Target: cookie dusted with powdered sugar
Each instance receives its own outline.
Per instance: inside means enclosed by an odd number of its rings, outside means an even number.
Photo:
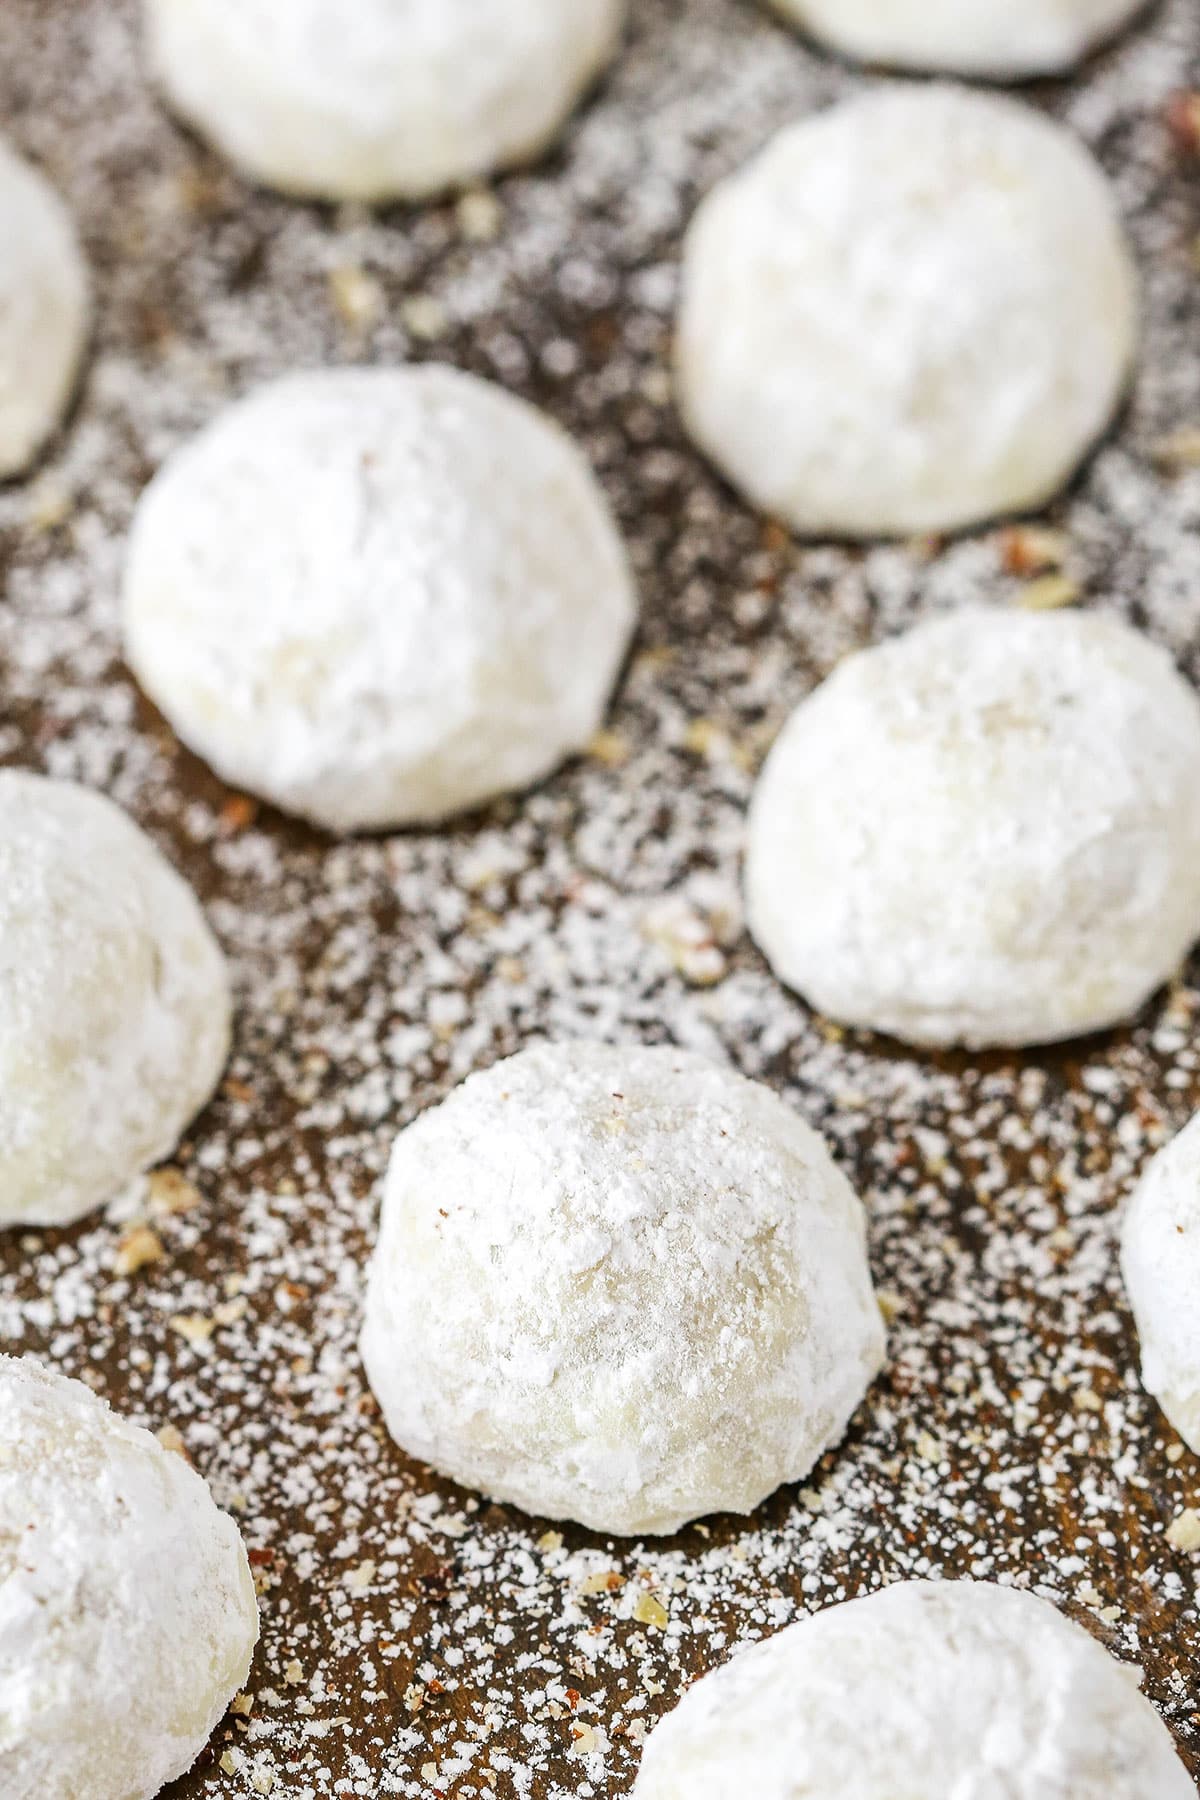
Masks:
[[[229,1050],[231,1002],[224,960],[192,892],[133,821],[104,797],[73,784],[11,770],[0,771],[0,1227],[68,1225],[114,1195],[144,1169],[167,1155],[216,1086]]]
[[[357,0],[349,7],[336,0],[145,0],[150,67],[170,104],[251,178],[287,192],[331,199],[421,198],[534,158],[553,141],[574,105],[616,50],[627,0]]]
[[[370,829],[441,820],[498,794],[532,785],[589,742],[601,720],[633,630],[636,600],[623,546],[594,476],[574,443],[545,416],[493,385],[444,367],[326,371],[286,377],[233,406],[167,463],[139,503],[129,551],[124,603],[126,656],[142,684],[182,737],[226,779],[332,830]]]
[[[123,1421],[86,1387],[29,1361],[0,1356],[0,1789],[6,1800],[147,1800],[191,1766],[249,1672],[257,1631],[257,1604],[247,1557],[234,1522],[217,1508],[202,1478],[146,1431]]]
[[[1020,79],[1065,73],[1145,9],[1146,0],[957,0],[769,0],[778,13],[844,55],[873,64],[996,80]]]
[[[1023,1045],[1074,1036],[1124,1021],[1175,971],[1200,931],[1200,704],[1165,652],[1118,620],[1089,613],[1038,614],[971,608],[918,626],[904,636],[849,657],[791,716],[768,758],[751,804],[745,879],[750,930],[778,976],[832,1018],[925,1044]]]
[[[88,274],[72,221],[61,199],[45,177],[0,140],[0,481],[25,471],[61,420],[76,381],[86,339],[90,309]]]
[[[1122,1273],[1140,1337],[1143,1382],[1192,1451],[1200,1453],[1200,1114],[1151,1160],[1132,1196],[1123,1223],[1121,1246]]]
[[[700,206],[686,239],[676,355],[681,406],[692,437],[749,500],[806,534],[863,537],[944,531],[1041,505],[1063,486],[1109,422],[1130,378],[1137,331],[1135,271],[1106,178],[1083,145],[1060,126],[1025,105],[948,86],[916,86],[872,91],[782,131],[745,169],[721,183]]]
[[[650,1737],[634,1791],[635,1800],[721,1800],[746,1790],[765,1800],[905,1800],[911,1796],[992,1800],[1194,1800],[1195,1791],[1163,1723],[1138,1689],[1138,1672],[1116,1662],[1085,1630],[1030,1593],[984,1583],[912,1581],[830,1608],[753,1647],[694,1685]]]
[[[362,1357],[392,1434],[405,1449],[464,1483],[529,1511],[627,1535],[669,1533],[706,1512],[749,1512],[780,1484],[799,1479],[842,1433],[883,1360],[883,1330],[867,1267],[863,1209],[818,1136],[767,1088],[676,1049],[568,1043],[530,1049],[473,1077],[399,1136],[388,1176],[379,1246],[371,1267]]]

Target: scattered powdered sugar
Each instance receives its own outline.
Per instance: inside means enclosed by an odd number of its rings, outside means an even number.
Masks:
[[[846,652],[931,610],[1030,597],[1022,535],[994,532],[947,544],[800,548],[741,508],[688,448],[669,401],[667,369],[681,230],[698,195],[792,118],[863,83],[737,0],[642,0],[623,58],[553,163],[456,204],[370,217],[253,196],[158,113],[135,65],[135,6],[105,0],[9,0],[0,13],[0,105],[8,132],[67,192],[94,264],[99,299],[95,353],[72,427],[32,482],[0,491],[0,758],[99,785],[134,812],[198,889],[234,965],[240,1014],[230,1077],[166,1176],[67,1236],[10,1236],[0,1248],[0,1340],[51,1358],[183,1445],[243,1526],[262,1593],[264,1631],[246,1696],[179,1795],[612,1797],[629,1791],[642,1734],[694,1675],[799,1614],[904,1575],[959,1574],[1015,1581],[1050,1593],[1145,1674],[1194,1769],[1195,1573],[1176,1520],[1200,1502],[1195,1466],[1137,1383],[1137,1351],[1116,1268],[1114,1212],[1144,1163],[1198,1102],[1196,965],[1127,1032],[1028,1057],[911,1056],[817,1020],[775,983],[740,929],[738,885],[746,803],[761,755],[798,698]],[[870,1211],[872,1268],[891,1320],[888,1364],[842,1447],[744,1527],[713,1520],[665,1544],[623,1545],[486,1506],[404,1461],[373,1410],[355,1348],[382,1176],[395,1131],[466,1075],[533,1039],[564,1036],[676,1042],[767,1080],[827,1136]],[[607,728],[591,757],[461,829],[334,845],[234,797],[177,747],[120,667],[116,611],[124,536],[138,492],[161,459],[237,392],[288,367],[438,356],[514,387],[578,433],[626,527],[644,598],[642,634]],[[1200,80],[1199,29],[1190,0],[1173,0],[1072,85],[1035,96],[1086,134],[1114,180],[1144,280],[1145,346],[1133,401],[1110,442],[1052,517],[1083,601],[1125,612],[1197,674],[1200,663],[1200,377],[1195,168],[1163,124],[1166,96]]]

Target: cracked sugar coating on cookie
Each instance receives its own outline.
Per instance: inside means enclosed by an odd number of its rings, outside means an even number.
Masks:
[[[146,1800],[190,1767],[248,1673],[257,1633],[257,1608],[248,1560],[236,1527],[183,1458],[166,1450],[149,1432],[123,1421],[86,1387],[32,1361],[0,1356],[0,1789],[6,1800]]]
[[[883,1359],[883,1330],[867,1267],[862,1206],[817,1135],[768,1089],[683,1051],[571,1043],[530,1049],[475,1076],[399,1136],[388,1175],[380,1245],[371,1269],[362,1355],[392,1434],[409,1451],[469,1485],[538,1513],[628,1535],[668,1533],[706,1512],[749,1512],[781,1484],[799,1479],[842,1433]]]
[[[537,411],[494,386],[446,367],[327,371],[284,378],[235,405],[167,464],[141,501],[128,554],[124,615],[127,656],[139,679],[185,740],[225,778],[334,830],[437,821],[510,789],[529,787],[587,743],[599,725],[633,628],[635,601],[624,549],[593,474],[570,439]]]
[[[1130,1016],[1178,967],[1200,930],[1200,703],[1163,650],[1115,618],[1065,613],[1047,615],[969,608],[847,659],[791,716],[769,757],[751,805],[746,873],[748,923],[779,977],[833,1018],[925,1044],[1016,1045],[1047,1042],[1105,1027]]]
[[[534,157],[546,148],[585,89],[614,54],[625,14],[625,0],[369,0],[358,0],[349,8],[334,0],[149,0],[145,11],[150,65],[171,105],[249,175],[283,191],[335,199],[419,198]]]
[[[791,1627],[701,1680],[651,1736],[634,1792],[637,1800],[721,1800],[748,1787],[764,1800],[896,1800],[900,1796],[950,1796],[962,1800],[1194,1800],[1195,1790],[1160,1719],[1138,1691],[1137,1677],[1047,1602],[1025,1593],[985,1583],[913,1581],[826,1610]]]
[[[1200,1453],[1200,1114],[1151,1160],[1132,1197],[1123,1224],[1121,1251],[1122,1272],[1140,1336],[1143,1383],[1192,1450]]]
[[[694,440],[752,502],[806,534],[858,537],[947,530],[1042,505],[1062,487],[1107,424],[1127,383],[1136,342],[1136,275],[1107,179],[1080,142],[1028,106],[951,87],[884,87],[790,127],[703,201],[686,237],[676,361],[681,408]]]
[[[84,347],[89,313],[88,275],[72,221],[60,197],[44,176],[0,140],[0,481],[26,470],[59,422],[71,396]]]
[[[960,0],[770,0],[778,12],[841,53],[872,64],[1001,80],[1064,73],[1144,9],[1145,0],[970,0],[969,5]]]
[[[230,995],[224,960],[192,892],[138,827],[107,799],[76,785],[9,770],[0,771],[0,1226],[72,1224],[173,1149],[182,1131],[207,1101],[225,1064],[230,1036]]]

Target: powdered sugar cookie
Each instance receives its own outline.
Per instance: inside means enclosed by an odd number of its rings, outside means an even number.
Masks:
[[[1143,1384],[1158,1401],[1169,1420],[1192,1450],[1200,1453],[1200,1118],[1198,1114],[1150,1163],[1133,1194],[1123,1224],[1121,1250],[1122,1272],[1140,1337]]]
[[[862,1208],[818,1137],[768,1089],[676,1049],[566,1044],[531,1049],[474,1077],[399,1136],[388,1177],[379,1247],[371,1267],[362,1356],[391,1433],[406,1450],[468,1485],[537,1513],[623,1534],[666,1533],[717,1509],[748,1512],[779,1485],[800,1478],[841,1434],[883,1359],[883,1331],[867,1268]]]
[[[1029,1593],[983,1583],[912,1581],[830,1608],[751,1648],[694,1685],[648,1739],[634,1800],[722,1800],[744,1791],[775,1800],[900,1800],[900,1795],[1030,1800],[1194,1800],[1194,1789],[1163,1723],[1138,1689],[1138,1672],[1116,1662],[1084,1629]]]
[[[223,958],[190,889],[131,820],[102,796],[68,783],[10,770],[0,772],[0,1225],[66,1225],[106,1200],[144,1169],[169,1153],[220,1077],[229,1050],[230,998]]]
[[[849,658],[795,711],[770,754],[752,801],[745,885],[750,929],[780,978],[836,1019],[928,1044],[1017,1045],[1049,1041],[1109,1026],[1129,1016],[1173,973],[1200,931],[1200,703],[1162,650],[1115,619],[1086,613],[968,610],[922,624],[904,636]]]
[[[530,159],[548,147],[584,90],[615,52],[627,0],[356,0],[349,8],[334,0],[145,0],[150,67],[173,107],[251,177],[283,191],[336,199],[419,198]]]
[[[257,1634],[257,1606],[248,1561],[237,1530],[184,1459],[165,1450],[151,1434],[120,1419],[86,1387],[29,1361],[0,1357],[0,1793],[12,1800],[147,1800],[191,1766],[248,1673]]]
[[[45,178],[0,140],[0,479],[21,473],[32,461],[59,422],[73,390],[85,342],[89,314],[88,275],[72,222],[61,199]]]
[[[574,444],[543,415],[488,383],[443,367],[316,372],[285,378],[235,405],[167,464],[141,500],[129,548],[124,614],[127,661],[183,739],[229,781],[336,831],[435,821],[540,779],[588,742],[599,724],[633,629],[636,604],[624,551],[596,480]]]
[[[1066,72],[1143,10],[1146,0],[971,0],[967,5],[961,0],[770,0],[780,14],[847,56],[892,67],[998,80],[1043,76]]]
[[[1136,339],[1135,273],[1106,179],[1082,145],[1051,120],[1010,100],[945,86],[876,90],[791,127],[703,202],[687,235],[677,350],[678,385],[685,420],[697,443],[751,501],[805,533],[856,537],[946,530],[1040,505],[1063,486],[1110,419],[1128,381]]]

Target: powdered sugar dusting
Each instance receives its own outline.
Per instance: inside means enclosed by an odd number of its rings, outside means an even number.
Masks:
[[[775,744],[756,790],[748,832],[746,888],[750,927],[779,976],[832,1016],[923,1044],[1024,1045],[1053,1042],[1126,1021],[1177,970],[1200,932],[1200,703],[1159,646],[1098,611],[961,608],[845,662],[793,716]]]
[[[985,1574],[1046,1589],[1145,1672],[1194,1769],[1192,1675],[1200,1648],[1192,1561],[1164,1532],[1200,1495],[1197,1469],[1142,1391],[1115,1259],[1114,1211],[1149,1154],[1199,1101],[1196,966],[1129,1031],[1032,1057],[908,1057],[815,1020],[774,982],[738,927],[744,809],[762,752],[794,704],[843,652],[932,610],[1020,595],[1001,534],[938,545],[799,549],[739,507],[689,450],[668,402],[668,344],[681,230],[696,196],[792,117],[861,83],[737,0],[642,0],[628,49],[556,161],[479,201],[369,219],[252,196],[159,115],[134,70],[133,6],[98,0],[11,0],[0,12],[0,94],[9,132],[69,193],[98,275],[96,355],[72,430],[31,484],[0,492],[0,757],[100,785],[133,810],[200,890],[235,968],[240,1012],[230,1080],[180,1152],[183,1185],[130,1198],[163,1242],[164,1260],[116,1274],[129,1217],[0,1246],[0,1337],[86,1376],[136,1418],[174,1429],[246,1531],[265,1615],[247,1715],[232,1717],[180,1795],[613,1797],[630,1789],[642,1729],[734,1644],[899,1574]],[[354,1348],[381,1178],[395,1130],[466,1074],[538,1035],[674,1040],[767,1080],[828,1136],[871,1212],[871,1265],[892,1316],[889,1366],[842,1448],[743,1528],[714,1521],[664,1545],[626,1547],[479,1504],[403,1461],[374,1415]],[[508,383],[578,432],[629,533],[646,607],[641,639],[597,754],[462,830],[335,846],[239,802],[178,749],[119,667],[116,610],[122,542],[138,490],[164,455],[246,385],[296,365],[435,355]],[[1200,76],[1195,9],[1170,0],[1148,26],[1046,103],[1085,132],[1112,176],[1140,257],[1148,335],[1131,410],[1055,517],[1085,601],[1121,610],[1199,672],[1200,470],[1157,459],[1162,441],[1200,423],[1194,173],[1161,124],[1165,96]]]
[[[260,388],[216,420],[163,469],[139,505],[129,546],[122,621],[127,661],[183,739],[227,779],[335,831],[435,822],[539,780],[588,743],[600,723],[633,629],[636,607],[622,546],[591,473],[569,438],[502,389],[441,366],[416,369],[309,371]]]
[[[807,535],[863,538],[953,529],[1039,506],[1059,492],[1109,422],[1124,392],[1136,345],[1137,282],[1107,182],[1075,138],[1023,103],[949,84],[887,84],[780,132],[761,154],[704,199],[685,237],[677,360],[679,402],[693,436],[744,495]]]
[[[0,770],[0,970],[4,999],[0,1017],[0,1225],[72,1225],[173,1149],[181,1134],[212,1095],[229,1051],[230,997],[222,956],[190,890],[123,813],[86,787]]]
[[[0,1358],[0,1694],[0,1781],[11,1800],[89,1794],[105,1800],[136,1794],[150,1795],[190,1764],[246,1678],[258,1628],[252,1575],[237,1531],[193,1471],[147,1433],[118,1418],[82,1385],[56,1376],[33,1359]]]
[[[535,1046],[476,1075],[399,1137],[389,1170],[360,1349],[374,1391],[397,1443],[473,1488],[538,1512],[628,1536],[671,1535],[692,1519],[726,1509],[748,1514],[784,1482],[806,1477],[823,1450],[839,1439],[883,1360],[884,1334],[866,1266],[862,1207],[816,1137],[769,1089],[672,1047],[574,1043]]]
[[[897,1582],[882,1592],[830,1608],[746,1652],[692,1690],[650,1741],[636,1791],[639,1800],[718,1800],[743,1783],[770,1794],[804,1793],[827,1800],[905,1792],[982,1796],[990,1789],[1028,1800],[1058,1791],[1083,1800],[1190,1800],[1196,1789],[1176,1756],[1172,1740],[1124,1667],[1044,1600],[990,1582]],[[879,1714],[879,1729],[862,1729],[863,1696]]]
[[[26,469],[55,428],[72,392],[89,320],[88,278],[68,214],[54,188],[7,145],[0,141],[0,479]]]

